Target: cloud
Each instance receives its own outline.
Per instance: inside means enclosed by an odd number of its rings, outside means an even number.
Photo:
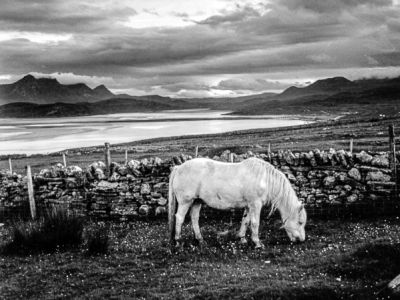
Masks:
[[[400,8],[388,0],[354,0],[320,1],[315,0],[243,1],[206,0],[203,4],[189,5],[186,1],[178,0],[170,5],[161,0],[135,1],[119,1],[117,7],[112,0],[87,1],[3,0],[0,12],[0,66],[4,77],[13,79],[17,75],[35,72],[42,74],[68,74],[68,81],[83,81],[93,84],[105,83],[114,89],[138,91],[136,93],[193,94],[237,93],[281,89],[285,87],[282,80],[296,78],[300,81],[311,78],[316,74],[325,75],[363,74],[363,70],[371,70],[371,66],[385,69],[389,72],[400,65]],[[129,23],[132,19],[143,20],[152,17],[138,28]]]
[[[340,0],[330,1],[308,0],[282,0],[280,3],[285,6],[292,10],[296,10],[303,9],[314,11],[320,13],[328,13],[341,11],[355,8],[361,6],[379,7],[384,6],[391,6],[394,2],[391,0]]]
[[[125,6],[115,5],[111,5],[103,6],[97,2],[71,0],[71,1],[54,0],[50,1],[42,0],[2,0],[0,12],[0,28],[6,30],[41,31],[46,33],[63,32],[96,31],[107,30],[110,26],[113,27],[116,22],[122,21],[137,13],[133,8]]]
[[[227,90],[231,90],[235,91],[237,90],[254,91],[258,92],[270,90],[281,90],[288,87],[288,84],[283,84],[277,81],[266,80],[259,78],[232,78],[230,79],[222,80],[216,86],[212,87],[216,89]]]

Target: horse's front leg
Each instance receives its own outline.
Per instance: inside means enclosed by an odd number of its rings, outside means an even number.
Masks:
[[[240,243],[245,244],[247,243],[246,237],[245,237],[248,226],[250,222],[250,218],[249,209],[246,207],[244,211],[243,217],[242,219],[241,226],[237,235],[238,238],[240,238]]]
[[[262,205],[261,201],[255,201],[250,207],[249,211],[250,215],[250,220],[252,233],[251,238],[255,245],[255,248],[264,248],[264,245],[260,242],[259,235],[259,228],[260,216]]]

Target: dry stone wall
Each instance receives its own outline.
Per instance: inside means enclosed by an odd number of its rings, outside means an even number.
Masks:
[[[144,159],[140,161],[133,160],[124,165],[112,163],[108,181],[106,175],[106,166],[102,161],[95,162],[85,168],[74,166],[64,168],[60,163],[33,176],[36,203],[39,212],[54,205],[64,205],[77,214],[87,216],[104,217],[119,220],[128,220],[140,217],[151,217],[167,215],[168,181],[171,168],[192,158],[186,154],[166,160],[156,158]],[[373,214],[379,212],[393,212],[393,205],[397,205],[397,198],[394,194],[396,183],[389,165],[388,152],[374,153],[352,153],[341,150],[321,151],[317,149],[309,152],[295,153],[288,151],[266,154],[255,154],[251,152],[239,155],[225,151],[219,156],[212,157],[216,160],[239,162],[249,157],[256,156],[269,162],[284,173],[291,182],[300,200],[305,201],[308,213],[323,215],[334,212],[350,210],[354,212]],[[11,174],[7,172],[0,172],[0,217],[4,217],[13,212],[29,212],[26,178],[19,174]]]

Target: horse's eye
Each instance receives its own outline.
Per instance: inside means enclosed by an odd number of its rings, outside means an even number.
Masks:
[[[303,224],[303,222],[299,222],[299,225],[302,226]]]

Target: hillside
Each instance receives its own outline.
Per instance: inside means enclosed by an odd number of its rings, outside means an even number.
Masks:
[[[12,103],[0,106],[0,117],[27,118],[50,117],[61,117],[80,116],[131,112],[146,112],[171,109],[176,109],[175,105],[148,100],[133,99],[115,98],[91,103],[87,102],[73,103],[62,103],[42,104],[38,104],[22,102]]]
[[[55,79],[41,78],[37,79],[29,75],[14,83],[6,85],[0,85],[0,99],[8,98],[11,103],[0,106],[0,117],[50,117],[73,116],[130,112],[158,111],[168,109],[185,109],[204,108],[231,111],[236,115],[293,114],[322,115],[352,115],[357,114],[361,116],[394,115],[400,112],[400,78],[370,79],[351,81],[343,77],[337,77],[318,80],[305,87],[290,87],[280,94],[264,93],[240,97],[210,98],[188,98],[180,99],[155,95],[134,96],[126,95],[113,95],[103,84],[91,90],[86,84],[62,85]]]
[[[15,102],[29,102],[39,104],[47,104],[59,102],[69,103],[82,102],[92,102],[110,98],[114,96],[103,84],[93,89],[82,83],[67,85],[62,84],[57,81],[57,79],[49,78],[36,78],[31,75],[27,75],[14,83],[0,85],[0,104],[5,104]]]
[[[396,115],[400,110],[400,82],[400,78],[384,79],[368,79],[355,81],[351,81],[342,77],[336,77],[317,81],[310,85],[302,88],[290,87],[280,94],[273,97],[269,97],[258,103],[247,102],[246,106],[233,112],[232,114],[244,115],[267,114],[340,114],[351,115],[356,114],[364,116],[376,116],[380,114],[389,115]]]

